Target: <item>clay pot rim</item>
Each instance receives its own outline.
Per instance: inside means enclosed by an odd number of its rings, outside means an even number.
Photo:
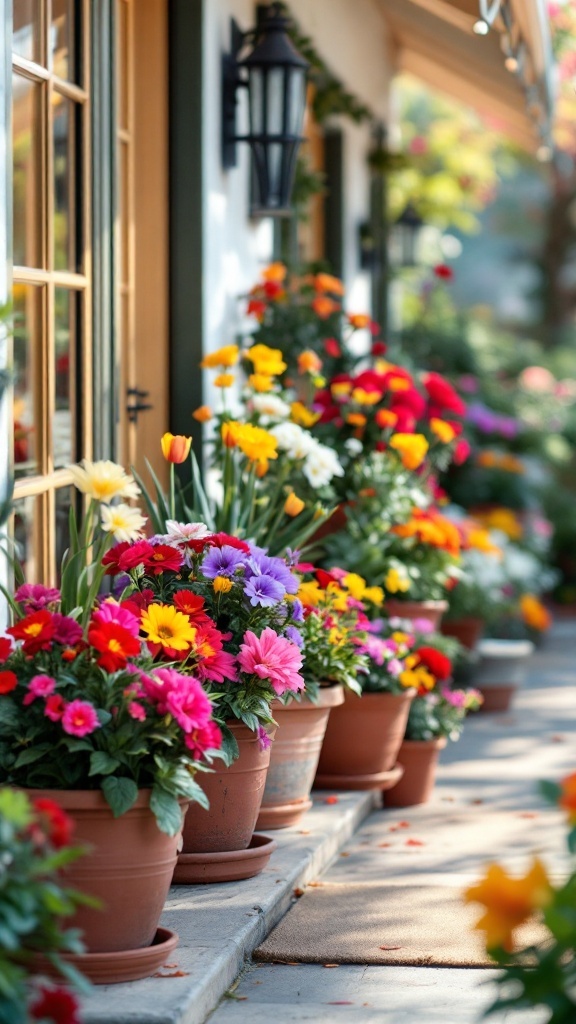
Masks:
[[[422,749],[426,748],[442,750],[446,747],[448,740],[447,736],[440,736],[425,740],[419,740],[403,739],[398,757],[399,757],[401,763],[401,753],[402,747],[406,746],[412,749]]]
[[[524,658],[532,655],[535,649],[534,642],[527,640],[487,638],[480,641],[477,647],[477,651],[481,657],[494,658]]]
[[[363,691],[360,695],[350,690],[345,691],[345,703],[348,698],[356,697],[365,701],[365,702],[376,697],[379,701],[383,698],[394,698],[395,700],[408,698],[410,700],[414,699],[417,693],[416,688],[410,687],[398,693],[394,693],[389,691]]]
[[[281,712],[321,709],[337,706],[344,702],[344,686],[340,684],[334,684],[326,687],[320,687],[318,697],[318,701],[314,701],[309,698],[304,696],[301,700],[292,700],[286,705],[277,699],[273,701],[271,706],[272,712],[283,711]]]
[[[277,847],[277,840],[261,833],[254,832],[247,848],[242,850],[193,853],[179,853],[178,858],[178,865],[182,867],[190,865],[199,865],[207,862],[221,864],[256,859],[265,855],[271,855]]]
[[[33,799],[41,797],[53,800],[61,805],[64,809],[78,807],[88,809],[100,809],[108,811],[112,814],[111,809],[100,789],[89,790],[85,789],[59,789],[18,787]],[[149,806],[152,788],[140,788],[136,801],[128,811]],[[189,798],[179,798],[179,804],[189,804]]]

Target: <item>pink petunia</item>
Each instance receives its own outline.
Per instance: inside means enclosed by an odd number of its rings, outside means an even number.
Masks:
[[[276,694],[280,695],[287,691],[297,692],[305,687],[304,679],[299,673],[303,660],[303,655],[296,645],[285,638],[281,637],[271,628],[266,627],[259,638],[250,629],[245,633],[238,657],[238,662],[242,670],[247,674],[254,674],[264,680],[269,680]]]
[[[134,637],[138,637],[140,630],[140,618],[135,615],[126,605],[118,603],[112,599],[106,599],[92,615],[92,623],[99,625],[112,622],[121,626],[129,632]]]
[[[28,692],[23,699],[23,705],[29,705],[38,698],[46,698],[53,694],[56,686],[56,681],[50,676],[46,674],[38,674],[31,679],[28,685]]]
[[[100,725],[96,711],[93,705],[88,702],[78,699],[69,703],[66,708],[62,717],[62,727],[64,731],[70,735],[81,737],[88,735],[94,732]]]
[[[167,710],[174,718],[182,730],[188,734],[207,725],[211,716],[212,706],[199,681],[189,676],[184,676],[172,670],[172,676],[169,692],[166,699]]]

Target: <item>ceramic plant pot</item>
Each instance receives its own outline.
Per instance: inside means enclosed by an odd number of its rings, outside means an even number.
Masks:
[[[390,598],[386,598],[384,609],[391,618],[396,617],[405,619],[412,622],[419,619],[426,619],[431,622],[434,629],[438,628],[443,615],[447,609],[448,605],[447,601],[443,600],[415,601],[407,601]]]
[[[480,709],[481,712],[500,711],[508,710],[516,691],[524,682],[528,661],[534,650],[534,645],[531,641],[521,640],[485,639],[480,642],[477,649],[480,659],[474,680],[474,684],[483,695],[484,702]]]
[[[404,774],[398,783],[386,792],[384,800],[386,806],[403,807],[425,803],[430,799],[435,782],[437,766],[440,750],[444,748],[447,742],[445,736],[429,740],[403,740],[398,755],[399,763],[404,767]]]
[[[141,791],[134,806],[120,817],[115,818],[100,791],[27,790],[31,797],[45,796],[60,805],[74,821],[73,843],[87,847],[87,853],[66,867],[65,876],[68,885],[99,900],[102,908],[80,907],[66,925],[82,929],[87,952],[82,958],[82,970],[99,983],[132,980],[147,976],[162,964],[175,945],[174,934],[157,928],[170,885],[181,835],[169,836],[160,831],[149,805],[150,791]],[[81,963],[77,956],[67,956],[74,964]],[[98,968],[95,976],[90,969],[91,962]],[[182,811],[186,810],[187,802],[181,801]]]
[[[320,687],[318,703],[306,699],[285,705],[278,701],[273,702],[272,712],[278,728],[271,750],[271,755],[262,804],[256,828],[275,829],[287,827],[298,822],[311,805],[310,794],[331,709],[345,702],[343,686]]]
[[[200,782],[209,800],[208,811],[194,803],[186,817],[183,830],[183,846],[174,875],[175,884],[193,884],[197,882],[234,880],[240,877],[249,877],[262,869],[262,863],[254,871],[254,841],[258,842],[254,832],[262,800],[270,756],[271,748],[262,749],[256,734],[239,722],[227,722],[237,741],[240,755],[228,768],[218,761],[213,764],[214,771],[202,774]],[[238,861],[245,861],[246,874],[238,873]],[[214,858],[219,867],[207,868]],[[269,857],[275,844],[268,848]]]
[[[403,770],[396,765],[397,756],[405,731],[411,701],[415,694],[414,689],[401,694],[379,693],[365,693],[360,697],[346,690],[344,703],[331,711],[320,757],[315,783],[315,788],[366,789],[386,789],[400,778]]]
[[[484,620],[478,617],[472,616],[462,616],[461,618],[441,621],[440,631],[443,635],[456,638],[465,647],[470,650],[475,650],[482,637],[485,626]]]

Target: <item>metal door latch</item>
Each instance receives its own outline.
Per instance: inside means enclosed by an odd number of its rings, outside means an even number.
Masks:
[[[136,423],[141,412],[152,409],[154,405],[141,401],[149,396],[150,392],[146,390],[142,390],[135,387],[126,389],[126,394],[129,399],[134,397],[135,401],[126,405],[126,410],[129,422]]]

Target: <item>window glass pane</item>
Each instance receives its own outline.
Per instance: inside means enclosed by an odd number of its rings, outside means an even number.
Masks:
[[[128,90],[127,90],[129,70],[128,60],[129,56],[128,45],[129,38],[128,23],[129,12],[127,0],[119,0],[117,7],[118,21],[117,19],[118,33],[117,39],[118,47],[118,70],[117,75],[118,97],[118,127],[125,129],[129,128],[128,107]]]
[[[54,265],[56,269],[77,270],[74,208],[75,208],[75,103],[54,92],[53,127],[54,165]]]
[[[14,452],[15,473],[17,477],[35,474],[40,471],[38,450],[37,419],[38,385],[40,377],[39,357],[42,327],[43,288],[15,283],[13,290],[14,322],[13,348],[14,352]]]
[[[43,85],[35,83],[15,73],[13,77],[13,245],[15,266],[42,267],[42,207],[41,166],[42,119],[41,106]]]
[[[13,7],[13,50],[15,54],[37,63],[41,63],[41,0],[14,0]]]
[[[72,504],[78,502],[78,491],[73,487],[58,488],[55,493],[55,539],[57,582],[60,583],[60,569],[63,556],[70,543],[69,524],[69,514]]]
[[[53,423],[54,468],[62,468],[76,459],[73,415],[75,406],[74,397],[75,362],[78,297],[75,293],[63,288],[55,288],[55,413]]]
[[[41,549],[39,544],[41,529],[41,497],[28,497],[14,502],[13,528],[13,537],[16,547],[16,557],[22,566],[27,583],[40,581],[40,568],[35,554]]]
[[[128,146],[120,141],[118,145],[119,173],[119,210],[120,232],[120,259],[121,283],[128,285],[131,279],[130,268],[130,243],[132,228],[129,206],[130,186],[128,172]]]
[[[74,0],[52,0],[52,20],[50,34],[50,44],[52,64],[52,69],[55,75],[70,81],[77,81],[77,62],[74,51]]]

